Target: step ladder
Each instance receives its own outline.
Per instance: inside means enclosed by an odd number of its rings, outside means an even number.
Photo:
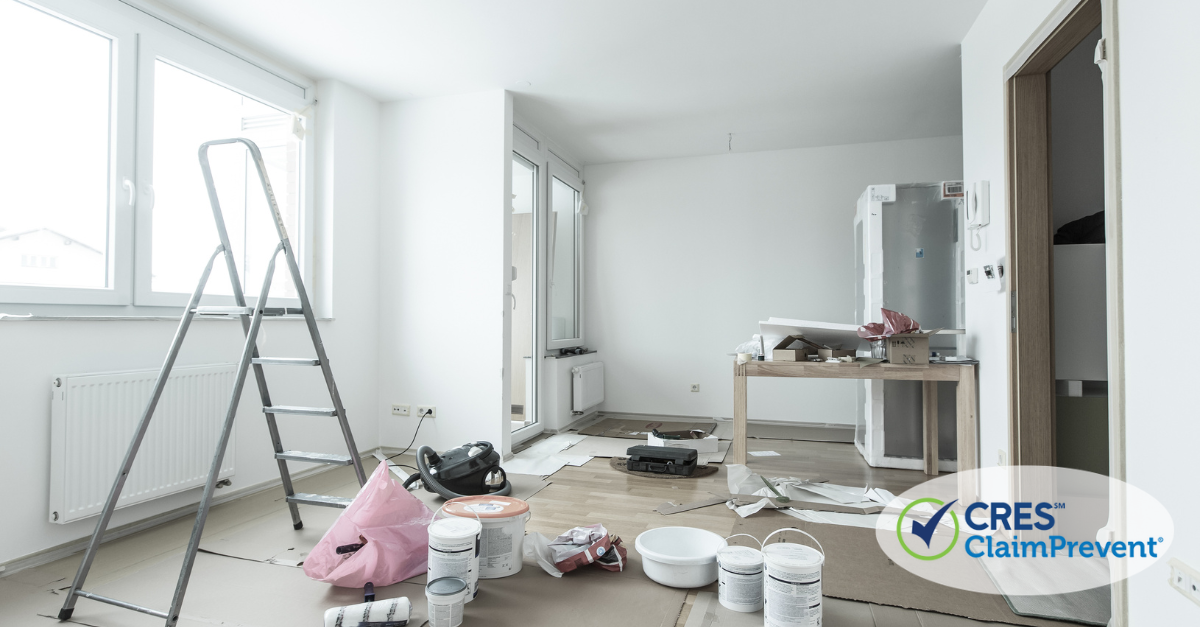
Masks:
[[[294,492],[288,465],[290,461],[353,466],[360,485],[365,484],[366,478],[295,257],[258,147],[248,139],[234,138],[207,142],[200,146],[199,158],[220,241],[207,263],[182,317],[151,395],[123,461],[80,566],[58,618],[69,619],[79,598],[86,598],[165,619],[165,627],[173,627],[177,624],[224,455],[248,372],[252,370],[256,381],[294,528],[299,530],[303,525],[297,505],[346,508],[352,499]],[[171,605],[167,611],[160,611],[85,591],[83,586],[123,488],[190,325],[195,316],[240,316],[245,339],[231,396]],[[243,143],[251,156],[273,217],[279,241],[269,261],[256,305],[247,306],[207,157],[210,146]],[[321,368],[333,407],[304,407],[273,404],[264,375],[264,366],[304,366]],[[342,455],[285,450],[281,442],[276,415],[326,415],[337,419],[348,454]],[[260,357],[256,341],[264,317],[303,316],[315,349],[316,358]],[[218,254],[224,257],[233,291],[236,306],[200,306],[199,302]],[[281,251],[284,257],[299,299],[300,308],[266,307],[277,259]]]

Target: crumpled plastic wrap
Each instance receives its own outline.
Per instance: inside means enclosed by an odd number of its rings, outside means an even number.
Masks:
[[[530,533],[526,536],[523,550],[526,556],[534,559],[544,571],[555,577],[560,577],[565,573],[589,564],[593,564],[610,571],[619,572],[623,570],[626,563],[627,551],[618,536],[610,536],[602,524],[597,524],[575,527],[563,533],[551,541],[539,533]]]
[[[877,341],[894,335],[914,332],[920,329],[920,324],[901,313],[881,307],[881,314],[884,320],[882,323],[874,322],[861,326],[857,332],[860,337],[872,341]]]

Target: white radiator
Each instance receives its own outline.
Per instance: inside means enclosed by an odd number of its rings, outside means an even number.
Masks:
[[[159,370],[58,376],[52,383],[50,522],[63,524],[100,513],[151,393]],[[235,363],[175,368],[170,375],[118,504],[120,508],[204,485],[237,371]],[[234,442],[232,433],[219,477],[224,478],[234,474]]]
[[[573,380],[572,411],[577,412],[582,412],[599,404],[604,400],[604,369],[603,362],[594,362],[572,368]]]

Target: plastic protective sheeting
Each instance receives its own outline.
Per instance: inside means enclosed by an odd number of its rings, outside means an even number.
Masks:
[[[408,492],[388,469],[387,463],[380,463],[360,492],[323,537],[304,562],[304,571],[310,578],[338,586],[360,588],[370,581],[376,586],[386,586],[426,572],[428,553],[428,529],[433,513],[425,504]],[[362,547],[349,553],[337,554],[338,547],[362,543]]]

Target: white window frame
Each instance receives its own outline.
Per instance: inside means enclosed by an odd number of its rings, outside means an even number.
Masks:
[[[143,35],[139,41],[138,143],[137,174],[139,195],[136,221],[135,254],[134,304],[149,306],[185,306],[191,293],[153,291],[151,287],[153,212],[154,81],[156,62],[160,59],[214,83],[269,105],[294,113],[305,109],[309,102],[305,97],[306,90],[267,76],[266,72],[230,55],[213,55],[211,45],[195,39],[187,39],[151,32]],[[301,257],[297,259],[306,286],[311,285],[312,214],[311,207],[313,170],[308,141],[304,141],[300,156],[300,166],[304,174],[304,186],[300,194],[300,233],[288,233]],[[256,280],[252,286],[243,274],[241,280],[247,303],[255,304],[260,286]],[[233,296],[205,295],[201,302],[207,305],[233,305]],[[270,297],[271,305],[299,307],[299,298]],[[226,273],[224,261],[220,257],[214,265],[213,273]],[[280,257],[276,267],[285,267]],[[202,268],[196,268],[197,281]],[[260,192],[255,185],[250,193]],[[219,243],[214,237],[213,248]]]
[[[137,31],[130,22],[111,11],[90,2],[72,2],[65,0],[46,0],[42,1],[14,0],[112,40],[111,57],[110,135],[108,185],[108,220],[106,288],[0,285],[0,303],[121,305],[130,303],[133,254],[132,229],[133,225],[134,143],[137,61]]]
[[[545,164],[536,141],[514,127],[513,140],[513,153],[510,159],[520,158],[530,163],[535,169],[535,186],[536,190],[533,209],[534,249],[533,259],[534,327],[531,336],[534,345],[531,352],[532,358],[532,399],[526,399],[526,416],[532,415],[532,420],[527,422],[523,427],[511,431],[510,444],[519,444],[543,432],[544,426],[541,409],[541,379],[543,370],[542,347],[543,342],[540,330],[544,325],[541,303],[543,299],[543,283],[540,279],[542,260],[539,234],[542,217],[541,208],[545,203],[542,185],[544,177]],[[510,416],[506,415],[505,427],[511,427]]]
[[[575,336],[571,338],[553,339],[549,322],[551,321],[550,300],[553,295],[549,285],[552,266],[548,257],[548,233],[541,235],[542,240],[547,243],[541,248],[546,256],[545,270],[546,278],[545,319],[547,323],[545,333],[546,349],[551,350],[580,347],[585,344],[584,285],[584,270],[586,257],[584,246],[584,236],[586,225],[585,215],[581,211],[577,214],[574,235],[575,253],[574,274],[575,284],[576,330]],[[547,174],[543,186],[546,200],[542,208],[541,222],[547,230],[550,222],[552,178],[558,179],[579,193],[581,209],[583,204],[584,186],[579,170],[548,149],[547,154]]]
[[[107,288],[95,288],[0,285],[0,306],[14,304],[42,305],[28,308],[40,315],[96,315],[98,306],[122,306],[113,313],[159,315],[165,307],[182,307],[190,294],[151,292],[149,283],[151,262],[153,77],[154,61],[160,57],[213,82],[302,117],[307,135],[300,154],[303,183],[300,193],[300,232],[288,234],[299,254],[297,260],[307,290],[312,287],[315,162],[313,156],[314,116],[307,114],[316,88],[311,81],[268,63],[213,34],[139,0],[15,0],[113,40],[109,201],[109,260]],[[234,301],[231,296],[205,296],[205,304],[226,304]],[[298,299],[272,297],[272,305],[298,306]],[[259,285],[242,285],[249,302],[255,301]],[[218,259],[213,272],[225,272],[222,261]],[[202,268],[196,268],[197,281]]]

